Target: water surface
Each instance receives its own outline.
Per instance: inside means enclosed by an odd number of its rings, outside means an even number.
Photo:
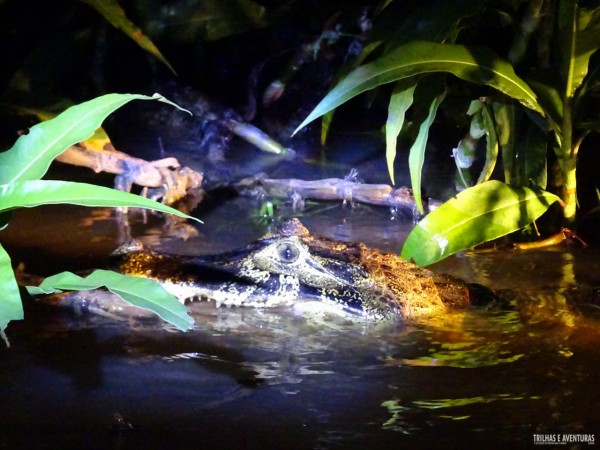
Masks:
[[[10,324],[11,349],[2,348],[0,444],[5,448],[105,448],[109,449],[262,448],[334,449],[361,448],[532,448],[534,434],[599,434],[600,325],[597,306],[584,304],[578,313],[567,305],[573,286],[598,286],[598,250],[560,247],[528,252],[463,253],[438,264],[433,269],[515,293],[506,307],[453,312],[425,323],[370,324],[315,320],[287,310],[216,309],[210,303],[191,306],[197,327],[185,334],[152,319],[139,320],[75,315],[71,311],[39,306],[28,308],[26,321]],[[56,207],[17,212],[5,239],[15,262],[24,261],[28,270],[42,275],[60,270],[99,266],[128,233],[161,250],[183,253],[213,253],[245,245],[260,236],[268,225],[258,219],[259,202],[239,197],[197,212],[205,222],[202,226],[166,222],[160,216],[131,213],[129,230],[122,228],[111,211]],[[310,231],[339,240],[358,241],[397,253],[411,223],[382,208],[317,203],[298,215]],[[295,215],[282,204],[279,213]]]

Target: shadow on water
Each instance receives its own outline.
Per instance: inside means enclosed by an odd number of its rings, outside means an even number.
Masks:
[[[9,325],[12,348],[2,348],[0,443],[4,448],[105,448],[109,449],[210,448],[304,448],[319,449],[372,448],[531,448],[535,434],[597,434],[599,425],[600,325],[595,291],[581,293],[584,288],[598,285],[598,250],[558,249],[527,252],[464,253],[440,262],[432,269],[503,290],[503,307],[457,311],[424,322],[368,325],[300,316],[289,310],[217,309],[211,304],[197,303],[190,306],[197,323],[194,330],[183,335],[152,319],[137,320],[75,315],[70,311],[36,307],[28,308],[26,321]],[[16,213],[7,243],[15,262],[25,261],[27,270],[58,270],[99,265],[118,244],[119,234],[113,215],[105,210],[47,208]],[[252,200],[237,197],[220,206],[216,202],[202,219],[206,222],[184,240],[156,216],[132,214],[131,234],[166,251],[185,253],[214,253],[245,245],[266,231],[260,221],[249,223],[258,206]],[[397,253],[410,225],[382,209],[333,205],[305,209],[301,220],[312,232],[339,240],[360,241]]]

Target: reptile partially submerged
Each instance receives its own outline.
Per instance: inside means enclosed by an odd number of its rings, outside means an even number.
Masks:
[[[153,252],[136,242],[121,247],[114,254],[118,270],[126,274],[152,278],[161,281],[164,287],[183,301],[195,299],[214,300],[217,305],[263,307],[286,306],[315,301],[332,311],[375,319],[398,317],[410,318],[441,313],[448,307],[463,307],[482,297],[494,295],[482,286],[465,283],[454,278],[437,276],[395,255],[381,252],[357,243],[343,243],[311,235],[298,219],[293,219],[284,223],[273,232],[243,249],[212,256],[177,256]]]

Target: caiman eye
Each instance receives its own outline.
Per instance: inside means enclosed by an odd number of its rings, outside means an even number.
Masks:
[[[277,255],[281,262],[288,263],[292,263],[296,261],[299,257],[300,253],[298,247],[290,243],[283,243],[277,246]]]

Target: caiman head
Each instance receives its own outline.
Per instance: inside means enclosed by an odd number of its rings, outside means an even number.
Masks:
[[[443,312],[447,306],[457,306],[469,303],[470,289],[465,283],[450,278],[436,278],[432,273],[404,260],[398,256],[371,249],[360,243],[344,243],[314,236],[295,218],[245,248],[217,255],[199,256],[177,256],[150,251],[137,242],[120,247],[113,255],[117,263],[117,269],[123,273],[156,279],[181,300],[204,299],[215,301],[217,305],[262,307],[287,306],[316,300],[330,311],[353,314],[367,318],[412,317]]]

